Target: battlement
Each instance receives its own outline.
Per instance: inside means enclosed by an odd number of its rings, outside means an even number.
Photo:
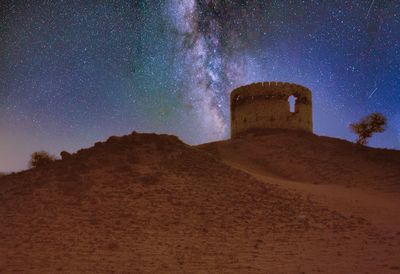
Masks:
[[[291,83],[281,82],[260,82],[240,87],[232,91],[231,96],[231,136],[232,138],[241,133],[253,129],[277,128],[302,130],[312,132],[312,98],[311,91],[303,86]],[[292,109],[290,106],[290,98],[292,103]]]

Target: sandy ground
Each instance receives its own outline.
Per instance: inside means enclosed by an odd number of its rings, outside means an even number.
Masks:
[[[67,160],[59,161],[46,168],[31,170],[0,179],[0,272],[5,273],[291,273],[400,273],[400,261],[399,196],[396,183],[397,151],[361,150],[369,156],[352,151],[360,149],[331,139],[318,145],[307,139],[321,137],[286,135],[252,136],[246,139],[208,144],[198,147],[190,147],[172,136],[136,133],[125,137],[113,137],[104,143],[98,143],[92,148],[79,151]],[[306,181],[312,169],[322,172],[314,158],[323,158],[322,164],[339,179],[352,178],[348,183],[331,179],[326,183],[321,181],[329,172]],[[364,183],[353,175],[364,172],[363,161],[367,161],[367,168],[380,167],[380,171],[369,171],[373,176]],[[351,147],[351,158],[339,163],[335,157],[336,150],[350,151],[335,142]],[[287,156],[294,151],[284,142],[295,143],[296,149],[304,149],[301,160]],[[286,160],[293,164],[295,173],[284,173],[285,166],[290,169]],[[346,168],[346,161],[358,163],[358,168]],[[313,143],[313,153],[307,153],[309,143]],[[387,163],[375,160],[384,158],[390,158]],[[390,174],[383,185],[385,174]]]
[[[313,201],[333,211],[339,212],[345,216],[359,216],[370,223],[387,235],[396,234],[400,234],[400,195],[396,193],[378,192],[380,191],[345,187],[340,185],[327,184],[321,185],[280,179],[267,176],[261,171],[247,166],[231,163],[229,164],[268,184],[273,184],[299,194],[305,199]]]
[[[389,245],[395,248],[395,253],[400,255],[400,247],[399,243],[400,229],[400,152],[382,149],[374,149],[361,147],[345,141],[327,137],[321,137],[301,132],[281,131],[257,131],[244,135],[237,139],[200,145],[200,148],[211,153],[230,166],[240,170],[267,184],[273,184],[291,192],[299,194],[302,198],[347,217],[355,217],[366,221],[370,227],[374,229],[376,234],[385,239],[393,240]],[[389,273],[400,273],[400,270],[396,264],[390,268]],[[372,260],[378,260],[379,254],[387,248],[376,248],[376,257]],[[384,267],[376,271],[383,274],[387,271]],[[353,273],[362,273],[366,270],[359,268]],[[347,263],[357,259],[349,256]],[[347,249],[358,249],[349,245]],[[338,273],[336,268],[332,273]],[[400,258],[395,256],[396,260]]]

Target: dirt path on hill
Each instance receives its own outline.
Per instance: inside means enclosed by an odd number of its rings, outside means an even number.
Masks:
[[[312,184],[293,181],[280,179],[269,176],[260,171],[255,168],[249,167],[243,164],[235,163],[225,159],[226,163],[251,175],[262,181],[278,185],[288,190],[297,192],[307,199],[310,199],[334,211],[336,211],[346,216],[357,216],[365,219],[384,233],[400,235],[400,199],[399,194],[386,193],[378,191],[353,188],[349,188],[341,185],[321,184]]]

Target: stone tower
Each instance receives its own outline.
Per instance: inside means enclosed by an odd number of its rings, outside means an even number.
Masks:
[[[310,90],[302,86],[296,84],[280,82],[264,82],[262,83],[255,83],[240,87],[232,91],[230,98],[231,104],[231,137],[233,138],[241,133],[251,129],[262,129],[271,128],[303,130],[309,132],[313,132],[312,123],[312,98]]]

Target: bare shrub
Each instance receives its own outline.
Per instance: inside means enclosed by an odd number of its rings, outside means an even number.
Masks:
[[[45,166],[55,161],[55,157],[47,152],[45,151],[38,151],[40,152],[35,152],[31,155],[31,159],[29,165],[34,168]]]
[[[350,128],[354,133],[358,135],[358,137],[356,143],[358,144],[365,145],[368,143],[368,139],[371,138],[374,133],[376,133],[383,132],[386,128],[387,123],[387,119],[383,114],[379,113],[371,113],[365,117],[359,122],[350,124]]]
[[[62,151],[60,154],[60,155],[62,159],[62,160],[66,160],[71,158],[72,155],[68,152],[66,151]]]

